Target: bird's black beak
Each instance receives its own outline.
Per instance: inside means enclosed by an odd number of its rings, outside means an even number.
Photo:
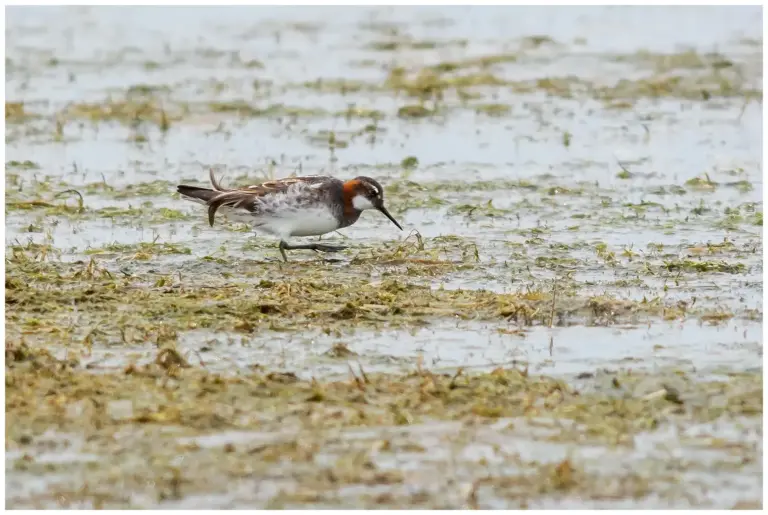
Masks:
[[[380,211],[401,230],[403,230],[401,226],[393,217],[384,206],[383,203],[376,208]]]

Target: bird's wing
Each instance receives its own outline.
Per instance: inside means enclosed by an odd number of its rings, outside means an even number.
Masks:
[[[329,178],[322,176],[307,176],[291,177],[269,181],[249,186],[231,189],[222,188],[211,169],[210,174],[211,185],[218,194],[208,201],[209,224],[213,226],[216,211],[221,207],[240,208],[253,211],[256,206],[255,199],[287,191],[290,187],[296,184],[305,184],[310,185],[324,182]]]

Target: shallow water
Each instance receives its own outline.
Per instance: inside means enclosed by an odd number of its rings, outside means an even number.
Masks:
[[[578,325],[548,329],[540,327],[518,331],[492,324],[458,323],[452,326],[421,328],[406,332],[394,330],[370,331],[358,330],[341,337],[326,335],[316,330],[303,333],[263,332],[254,337],[233,333],[229,335],[205,330],[191,331],[179,338],[178,349],[189,363],[220,373],[247,372],[255,367],[292,372],[307,379],[323,377],[347,377],[350,367],[362,366],[367,373],[399,371],[412,368],[420,360],[435,372],[455,372],[458,368],[491,370],[499,366],[527,365],[538,373],[572,376],[593,373],[597,370],[629,368],[640,372],[672,368],[695,370],[702,377],[714,377],[727,370],[756,370],[755,357],[762,354],[761,325],[753,322],[732,322],[714,325],[691,321],[607,328]],[[114,373],[124,368],[127,362],[143,365],[153,362],[157,352],[154,346],[147,345],[134,348],[97,349],[81,361],[88,369]],[[350,354],[336,354],[334,346],[343,345]],[[392,343],[406,336],[406,341],[397,346]],[[65,357],[67,348],[61,348],[57,354]]]
[[[65,267],[93,259],[114,277],[131,277],[148,290],[159,278],[170,277],[174,288],[201,285],[226,288],[316,278],[358,279],[375,286],[390,278],[439,290],[482,290],[505,294],[557,291],[550,321],[529,326],[514,318],[487,320],[447,313],[417,320],[389,316],[379,327],[354,325],[259,328],[250,333],[202,328],[179,331],[174,345],[192,367],[239,376],[267,369],[325,381],[347,377],[352,364],[370,373],[398,373],[424,366],[436,372],[485,371],[513,365],[571,381],[606,370],[635,370],[653,374],[678,369],[703,382],[740,372],[762,374],[762,11],[755,7],[405,8],[11,8],[6,11],[6,253],[33,243],[51,245]],[[212,165],[227,184],[242,185],[297,172],[373,176],[388,187],[387,204],[406,230],[402,234],[379,214],[365,213],[356,225],[328,237],[352,248],[334,257],[293,251],[289,265],[280,265],[274,241],[221,223],[209,228],[203,209],[176,198],[175,183],[205,184]],[[454,422],[437,422],[436,438],[412,437],[428,451],[421,457],[395,452],[376,467],[417,471],[425,506],[436,506],[434,493],[448,485],[458,493],[443,505],[456,508],[475,494],[479,506],[498,508],[522,505],[476,483],[485,469],[468,466],[505,435],[493,428],[475,429],[460,454],[436,455]],[[162,501],[149,489],[106,504],[147,507],[240,507],[245,505],[362,506],[379,497],[391,507],[401,495],[420,505],[421,499],[402,485],[345,486],[330,498],[302,497],[290,470],[255,493],[250,482]],[[55,340],[39,325],[40,313],[9,310],[7,342],[23,338],[62,359],[75,353],[84,371],[110,374],[155,361],[157,341],[121,339],[109,324],[86,352],[80,347],[89,324],[103,324],[73,305],[71,337]],[[526,499],[528,507],[723,507],[758,501],[757,461],[734,471],[719,496],[651,488],[647,495],[584,500],[570,495]],[[88,468],[71,475],[20,472],[15,464],[27,452],[23,444],[6,455],[7,506],[90,505],[96,499],[57,501],[54,491],[81,488]],[[435,114],[413,119],[397,116],[401,107],[423,105],[416,95],[390,87],[391,69],[402,66],[410,82],[436,64],[458,67],[440,77],[468,76],[486,83],[445,89],[442,101],[430,94],[422,103]],[[566,446],[581,465],[607,475],[610,450],[538,441],[525,461],[562,462]],[[84,105],[148,98],[168,111],[169,126],[86,110]],[[666,439],[691,463],[705,460],[672,433],[650,433],[634,443],[647,451],[614,459],[652,468],[664,460],[648,450],[655,438]],[[82,193],[85,212],[77,215],[13,207],[30,199],[60,204],[52,195],[72,187]],[[656,300],[666,306],[661,316],[574,305],[605,296],[641,307]],[[683,485],[708,485],[720,477],[715,466],[701,465],[706,472],[681,479]],[[404,259],[395,245],[415,242],[416,230],[425,248]],[[424,480],[453,460],[463,464],[437,481]],[[137,243],[175,244],[182,250],[160,254]],[[9,118],[9,103],[23,102],[28,119]],[[461,64],[485,56],[502,57],[485,66]],[[135,194],[128,188],[164,180]],[[707,430],[725,436],[725,423]],[[326,453],[338,458],[338,449],[328,443]],[[224,439],[216,431],[200,438]],[[441,262],[426,266],[407,259]]]

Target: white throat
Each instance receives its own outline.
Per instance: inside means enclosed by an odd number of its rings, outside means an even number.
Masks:
[[[352,200],[352,204],[355,209],[361,211],[374,208],[374,206],[368,198],[363,195],[359,195],[354,196]]]

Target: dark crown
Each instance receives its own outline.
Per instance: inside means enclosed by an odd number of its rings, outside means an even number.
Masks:
[[[360,183],[367,193],[367,196],[378,197],[383,197],[383,189],[380,183],[370,177],[362,176],[355,177]]]

